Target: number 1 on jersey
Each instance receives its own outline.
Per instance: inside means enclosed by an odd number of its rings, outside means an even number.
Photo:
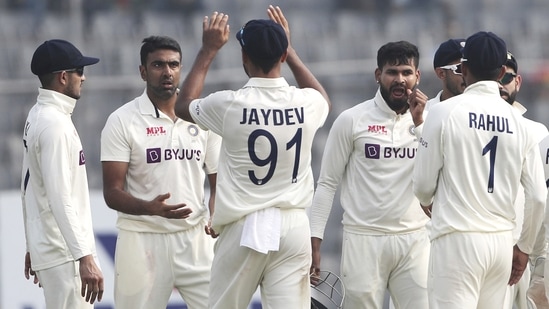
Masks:
[[[489,152],[490,153],[489,157],[490,163],[489,175],[488,184],[488,191],[489,193],[493,193],[494,187],[494,176],[496,152],[498,139],[498,136],[494,136],[491,140],[483,149],[483,150],[482,154],[483,156]]]

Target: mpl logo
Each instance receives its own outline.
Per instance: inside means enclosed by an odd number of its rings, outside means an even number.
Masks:
[[[388,133],[385,126],[383,125],[368,125],[368,132],[382,134],[387,135],[385,134],[389,134]]]
[[[148,163],[160,163],[162,158],[162,153],[161,148],[150,148],[146,150],[147,162]]]
[[[147,136],[151,136],[166,135],[167,132],[166,131],[162,126],[158,127],[150,127],[146,128],[146,132]]]
[[[380,157],[380,145],[378,144],[372,144],[366,143],[365,146],[365,157],[371,159],[379,159]]]

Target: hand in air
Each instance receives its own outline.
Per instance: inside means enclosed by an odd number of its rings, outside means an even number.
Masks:
[[[229,16],[223,13],[214,12],[209,19],[206,15],[203,20],[203,35],[202,40],[203,48],[210,50],[216,51],[222,48],[223,45],[228,41],[230,32],[230,28],[228,23]]]
[[[416,127],[423,123],[423,114],[428,98],[422,91],[416,87],[413,89],[407,89],[409,109]]]
[[[285,31],[288,40],[288,44],[290,44],[290,31],[288,22],[283,14],[281,9],[277,6],[275,7],[271,5],[270,5],[267,12],[270,19],[275,22],[281,25]]]

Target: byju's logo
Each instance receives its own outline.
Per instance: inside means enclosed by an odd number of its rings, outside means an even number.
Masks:
[[[157,163],[161,162],[162,154],[161,148],[151,148],[146,150],[147,159],[147,163]]]
[[[371,159],[379,159],[380,157],[380,145],[378,144],[370,144],[366,143],[365,146],[365,157]]]
[[[79,165],[84,165],[85,163],[85,158],[84,151],[82,150],[80,150],[79,155]]]

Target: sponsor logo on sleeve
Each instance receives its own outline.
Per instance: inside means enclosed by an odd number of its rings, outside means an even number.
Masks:
[[[84,165],[85,163],[85,158],[84,151],[82,150],[80,150],[79,155],[79,165]]]

